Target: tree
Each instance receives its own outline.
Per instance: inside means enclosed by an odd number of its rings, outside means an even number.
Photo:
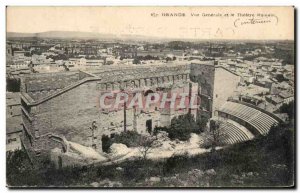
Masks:
[[[28,185],[27,183],[38,179],[35,178],[35,171],[28,157],[28,156],[24,150],[17,150],[13,152],[7,152],[6,155],[6,166],[7,170],[6,171],[7,183],[9,186],[13,186]]]
[[[208,119],[207,117],[200,117],[202,118],[198,117],[196,123],[200,131],[201,132],[205,131],[207,125]]]
[[[153,145],[157,138],[153,136],[148,136],[144,135],[140,137],[139,142],[139,148],[138,148],[140,152],[142,155],[142,159],[145,161],[147,158],[147,156],[150,151],[153,147]]]
[[[174,129],[179,129],[192,130],[196,130],[198,128],[196,124],[196,122],[194,117],[195,116],[190,113],[183,115],[179,115],[178,117],[174,117],[171,121],[171,128]]]
[[[137,58],[136,57],[133,61],[133,64],[140,64],[141,63],[139,59]]]
[[[204,146],[208,148],[211,148],[211,152],[215,152],[217,146],[221,146],[224,145],[224,140],[228,137],[224,130],[223,122],[222,122],[219,120],[215,119],[211,119],[209,123],[209,129],[206,133],[205,139]]]
[[[292,121],[294,118],[294,107],[295,109],[294,101],[292,101],[287,104],[283,104],[279,109],[280,113],[287,113],[290,121]]]
[[[172,58],[168,57],[166,57],[166,61],[169,62],[167,61],[172,61]]]
[[[179,117],[174,117],[171,121],[171,125],[168,127],[155,127],[154,132],[155,135],[158,131],[164,131],[168,133],[168,137],[172,140],[178,139],[178,140],[182,141],[186,141],[190,139],[191,135],[191,133],[200,133],[204,131],[206,127],[207,122],[207,118],[203,117],[202,118],[198,117],[197,122],[194,117],[195,116],[190,113],[187,114],[178,116]]]

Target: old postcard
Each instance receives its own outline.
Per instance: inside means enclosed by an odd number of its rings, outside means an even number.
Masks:
[[[295,187],[295,105],[294,7],[119,7],[42,7],[8,6],[6,12],[6,138],[7,186],[11,188],[17,187],[94,188],[133,188],[137,187],[154,188],[168,187],[183,188],[192,187],[196,188],[237,187],[274,188]]]

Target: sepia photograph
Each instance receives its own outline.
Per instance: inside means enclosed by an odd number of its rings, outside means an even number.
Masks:
[[[88,188],[92,189],[159,188],[295,188],[296,165],[295,106],[296,85],[295,80],[295,7],[289,6],[135,6],[6,6],[6,41],[5,49],[6,74],[6,187],[11,188]]]

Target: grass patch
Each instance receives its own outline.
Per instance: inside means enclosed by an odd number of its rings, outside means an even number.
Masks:
[[[254,140],[234,145],[212,153],[207,153],[196,156],[190,157],[186,155],[175,156],[167,159],[158,161],[142,160],[127,161],[119,164],[106,166],[96,165],[92,165],[81,167],[71,167],[58,170],[47,163],[48,167],[41,169],[31,167],[26,158],[24,152],[20,151],[7,155],[7,184],[14,186],[21,186],[25,185],[32,186],[66,186],[83,187],[88,186],[94,182],[100,182],[106,179],[119,182],[125,187],[146,186],[156,187],[171,186],[202,186],[216,187],[220,186],[233,187],[265,187],[292,186],[294,183],[294,129],[278,128],[272,128],[269,135],[264,137],[260,137]],[[195,169],[205,171],[212,169],[215,171],[215,175],[204,174],[198,177],[191,176],[190,172]],[[155,183],[146,181],[151,177],[160,177],[160,181]]]

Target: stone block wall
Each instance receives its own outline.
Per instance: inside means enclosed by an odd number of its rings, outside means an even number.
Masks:
[[[101,136],[104,134],[108,135],[120,132],[124,130],[124,109],[114,110],[103,110],[99,108],[99,101],[100,95],[104,92],[120,92],[121,89],[131,92],[136,92],[144,94],[149,90],[167,92],[187,92],[204,93],[213,96],[214,66],[197,64],[191,65],[138,67],[134,69],[125,67],[120,69],[115,68],[86,73],[80,72],[67,74],[61,73],[54,76],[58,80],[66,78],[63,82],[74,83],[70,80],[76,79],[81,80],[87,78],[85,82],[79,84],[68,90],[64,91],[63,84],[58,87],[63,91],[50,99],[42,99],[52,93],[47,93],[32,99],[42,101],[37,104],[23,104],[27,109],[23,116],[24,125],[28,128],[29,134],[34,139],[31,144],[28,139],[28,135],[24,135],[24,139],[26,146],[33,150],[47,149],[62,148],[60,144],[44,136],[50,133],[60,136],[64,136],[68,140],[90,147],[93,143],[97,145],[97,150],[101,151]],[[187,114],[189,111],[196,117],[198,109],[187,109],[173,110],[154,108],[148,111],[144,111],[139,109],[127,108],[126,113],[126,126],[127,130],[135,130],[141,133],[147,133],[147,122],[151,121],[152,132],[155,126],[167,126],[171,123],[171,119],[180,115]],[[21,83],[35,88],[34,93],[41,92],[37,88],[43,89],[45,87],[34,87],[37,85],[43,85],[39,81],[41,77],[34,79],[32,78]],[[92,136],[91,126],[95,120],[97,128],[94,134],[95,139]],[[53,76],[46,76],[44,83],[52,84],[55,79],[52,82]],[[28,116],[33,120],[29,121]],[[32,92],[27,92],[32,96]]]
[[[199,97],[200,95],[200,107],[199,112],[200,116],[205,117],[211,117],[212,115],[212,106],[213,100],[212,102],[213,97],[214,85],[215,73],[215,69],[214,62],[212,61],[201,61],[198,63],[192,63],[191,65],[191,69],[190,78],[192,82],[198,83],[199,87],[198,92]]]
[[[213,116],[216,116],[217,110],[226,102],[228,98],[233,96],[235,93],[237,89],[237,87],[240,81],[240,76],[221,67],[217,67],[215,71],[215,78],[214,82],[215,82],[214,88],[213,103]]]

